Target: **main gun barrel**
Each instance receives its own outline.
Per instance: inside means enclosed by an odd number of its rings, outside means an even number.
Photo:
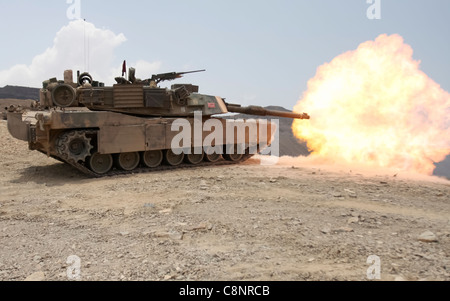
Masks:
[[[300,113],[289,112],[274,110],[269,110],[262,108],[264,107],[257,106],[253,106],[243,107],[239,105],[231,104],[227,104],[227,108],[229,112],[235,113],[239,113],[243,114],[261,116],[272,116],[289,118],[298,119],[310,119],[310,116],[308,114],[304,113],[298,114]]]

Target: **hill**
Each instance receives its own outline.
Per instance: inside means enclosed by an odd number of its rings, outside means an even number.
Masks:
[[[436,168],[433,173],[434,175],[448,177],[446,178],[450,179],[450,155],[448,156],[447,156],[445,160],[441,162],[435,164],[436,166]]]
[[[12,86],[8,85],[0,89],[0,99],[21,99],[25,100],[27,99],[38,100],[39,98],[39,90],[41,90],[37,88],[33,88],[18,86]]]

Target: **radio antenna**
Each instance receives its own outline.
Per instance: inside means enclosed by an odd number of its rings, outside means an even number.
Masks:
[[[90,39],[89,34],[86,33],[86,19],[82,19],[84,20],[84,69],[85,71],[89,71],[90,67]]]

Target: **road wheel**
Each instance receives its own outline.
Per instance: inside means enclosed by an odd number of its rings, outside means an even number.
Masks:
[[[156,151],[151,151],[143,152],[141,155],[141,160],[144,165],[149,168],[153,168],[157,167],[162,163],[163,159],[163,152],[160,150],[154,150]]]
[[[233,150],[233,148],[226,147],[224,153],[223,158],[228,161],[234,162],[238,162],[239,161],[243,158],[244,154],[238,154],[238,149],[237,145],[235,145]]]
[[[102,175],[108,173],[111,169],[113,165],[113,159],[112,155],[107,155],[98,153],[94,153],[91,157],[88,158],[88,165],[91,170],[96,173]]]
[[[183,162],[184,158],[184,153],[182,153],[178,155],[174,154],[172,150],[167,150],[164,157],[165,161],[168,165],[174,166],[178,166],[179,165]]]
[[[132,171],[133,170],[139,165],[140,159],[139,153],[135,152],[131,152],[129,153],[124,153],[115,155],[115,161],[116,167],[122,170],[128,171]]]
[[[209,149],[205,151],[205,153],[204,160],[208,162],[214,163],[217,162],[221,159],[222,155],[214,152],[215,153],[207,154],[210,152]]]
[[[199,164],[203,161],[204,157],[203,149],[201,154],[194,154],[194,149],[192,149],[191,152],[191,154],[186,155],[184,160],[186,161],[184,162],[195,165]]]

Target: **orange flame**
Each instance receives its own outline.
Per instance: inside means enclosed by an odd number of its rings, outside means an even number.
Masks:
[[[294,136],[302,140],[306,140],[312,154],[331,162],[342,163],[362,163],[374,166],[393,167],[431,175],[435,167],[434,162],[441,162],[450,152],[450,94],[444,90],[419,69],[420,62],[412,59],[413,51],[409,45],[405,44],[401,36],[382,34],[376,40],[363,43],[355,50],[347,52],[318,68],[317,73],[308,83],[308,88],[303,97],[294,108],[294,112],[307,112],[311,117],[310,121],[296,120],[293,125]]]

